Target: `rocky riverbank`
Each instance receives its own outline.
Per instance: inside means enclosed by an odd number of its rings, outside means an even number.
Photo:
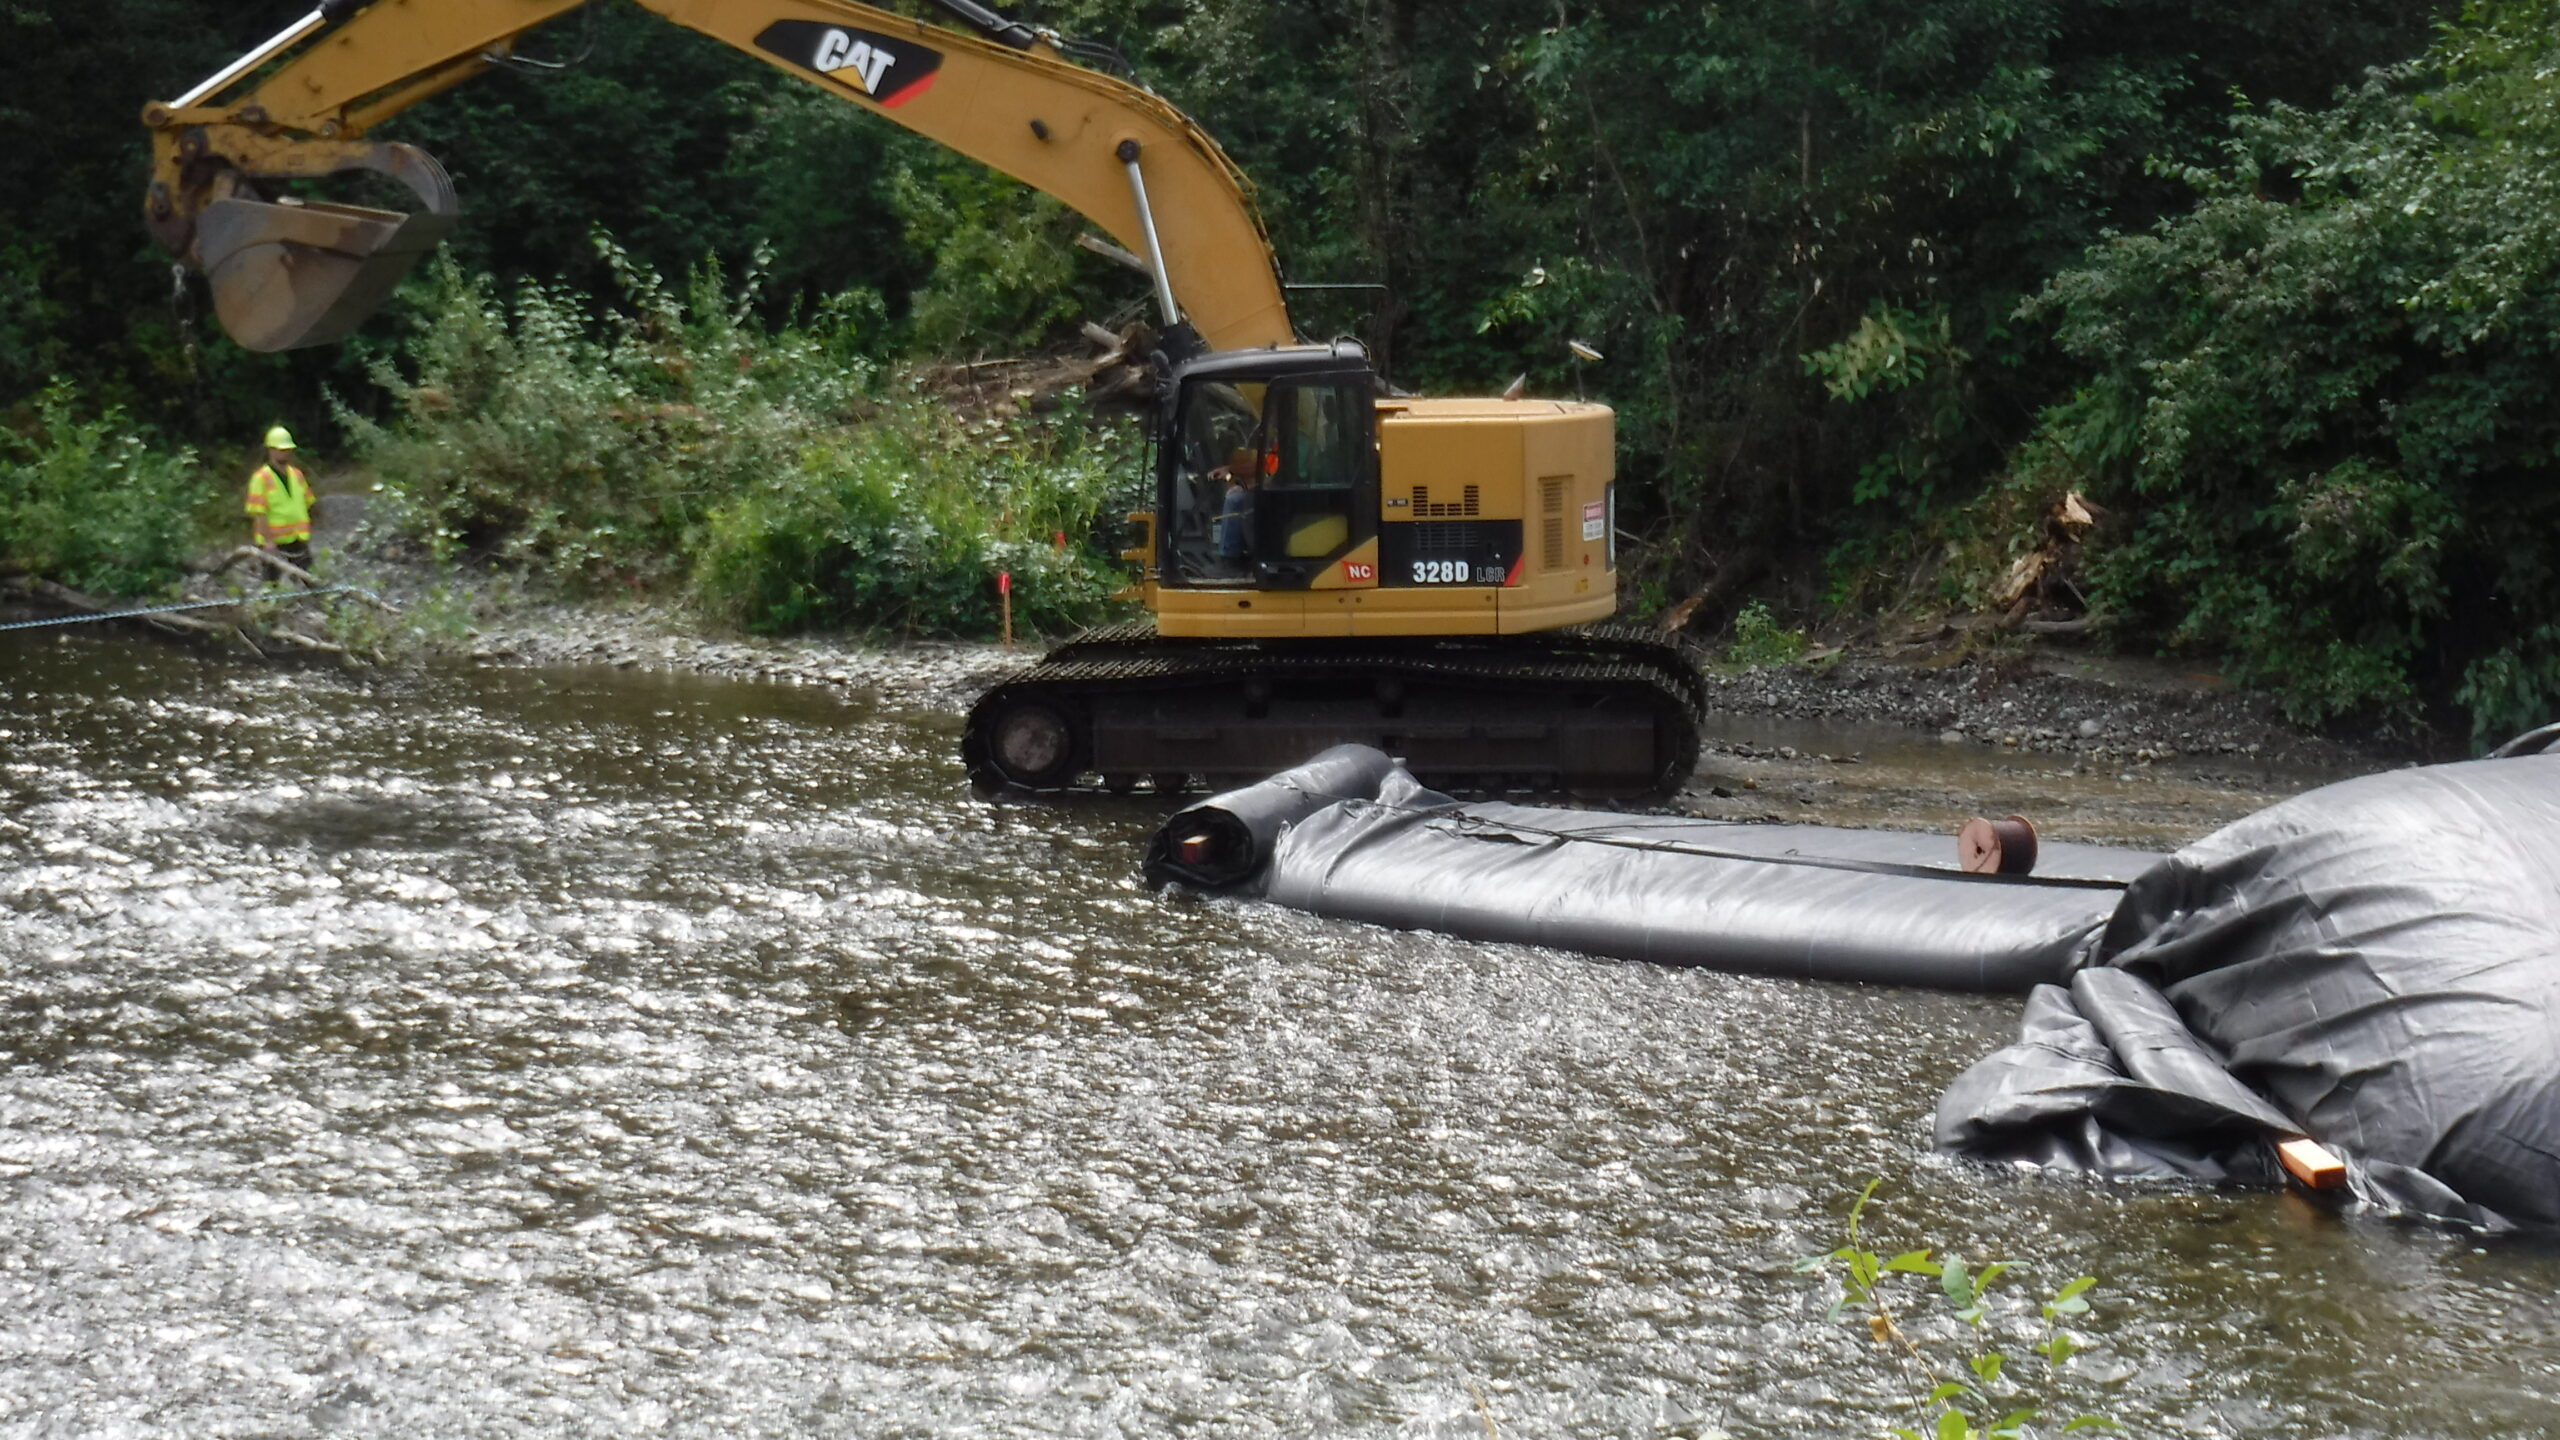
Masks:
[[[1950,745],[1981,745],[2075,756],[2099,766],[2139,765],[2180,758],[2237,757],[2259,764],[2329,771],[2382,768],[2420,758],[2444,758],[2404,739],[2379,736],[2357,738],[2315,734],[2287,721],[2269,695],[2227,687],[2218,677],[2148,662],[2055,649],[1989,658],[1848,653],[1826,662],[1708,673],[1709,687],[1720,709],[1781,718],[1870,721],[1906,726]]]
[[[2118,768],[2221,756],[2249,765],[2330,771],[2382,768],[2421,757],[2416,746],[2379,737],[2363,742],[2315,734],[2286,722],[2269,697],[2165,666],[2056,651],[1991,659],[1851,653],[1824,662],[1727,671],[1700,652],[1714,706],[1735,715],[1776,719],[1861,721],[1901,726],[1951,746],[1970,745],[2075,756],[2092,766]],[[1036,658],[1041,641],[1009,651],[992,643],[829,637],[749,637],[711,633],[679,611],[544,604],[509,610],[478,623],[466,653],[480,664],[590,664],[668,669],[788,683],[843,686],[876,691],[899,703],[957,711],[1007,670]]]
[[[2441,739],[2430,747],[2400,737],[2319,735],[2288,723],[2270,698],[2170,664],[2095,655],[2049,642],[2037,648],[1975,652],[1959,644],[1854,650],[1813,662],[1749,669],[1723,669],[1704,649],[1697,652],[1716,709],[1740,720],[1845,721],[1896,726],[1945,745],[2068,756],[2091,769],[2124,770],[2177,760],[2341,773],[2448,756],[2459,748]],[[329,569],[329,578],[376,588],[414,611],[411,642],[391,650],[515,666],[582,664],[673,670],[774,682],[862,689],[904,705],[957,711],[1009,669],[1034,659],[1044,643],[1029,637],[1015,650],[984,642],[886,640],[865,636],[754,637],[723,631],[674,606],[531,601],[500,584],[365,554],[351,545]],[[1755,742],[1710,738],[1709,751],[1751,757]]]
[[[882,641],[856,636],[758,637],[713,633],[679,612],[648,608],[614,609],[566,605],[544,605],[511,611],[473,625],[464,654],[474,663],[523,666],[590,665],[668,670],[778,683],[843,687],[875,692],[893,703],[932,709],[960,710],[1003,673],[1036,657],[1038,646],[1010,650],[985,642],[908,640]]]

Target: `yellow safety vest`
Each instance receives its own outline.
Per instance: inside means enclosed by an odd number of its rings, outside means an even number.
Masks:
[[[245,509],[249,515],[265,515],[269,534],[280,544],[310,539],[312,493],[303,472],[297,467],[287,465],[283,479],[277,476],[272,466],[263,465],[250,478]]]

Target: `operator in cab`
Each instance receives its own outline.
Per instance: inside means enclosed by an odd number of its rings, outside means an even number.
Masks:
[[[313,493],[305,473],[294,463],[296,443],[288,428],[277,424],[264,434],[265,462],[249,477],[245,505],[255,545],[307,570],[311,563],[311,546]]]
[[[1231,453],[1227,462],[1211,471],[1211,478],[1225,481],[1226,488],[1217,521],[1220,568],[1230,575],[1244,575],[1249,569],[1255,514],[1255,491],[1260,472],[1253,451],[1241,448]]]

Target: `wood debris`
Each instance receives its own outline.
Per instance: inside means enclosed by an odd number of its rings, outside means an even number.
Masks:
[[[2091,628],[2088,616],[2076,622],[2058,617],[2046,618],[2043,613],[2055,604],[2055,591],[2067,590],[2079,607],[2086,608],[2075,581],[2084,539],[2099,524],[2101,513],[2075,490],[2047,509],[2040,526],[2041,539],[2035,548],[2017,559],[1990,595],[1990,608],[2011,625],[2034,620],[2039,630],[2071,624],[2075,629]],[[2047,633],[2074,633],[2060,628],[2051,628]]]
[[[995,358],[934,366],[921,373],[920,382],[954,413],[971,420],[1004,420],[1026,413],[1049,413],[1081,389],[1087,402],[1095,407],[1138,405],[1154,396],[1154,375],[1148,358],[1155,345],[1154,331],[1142,322],[1132,322],[1117,331],[1088,320],[1080,327],[1091,354]]]

